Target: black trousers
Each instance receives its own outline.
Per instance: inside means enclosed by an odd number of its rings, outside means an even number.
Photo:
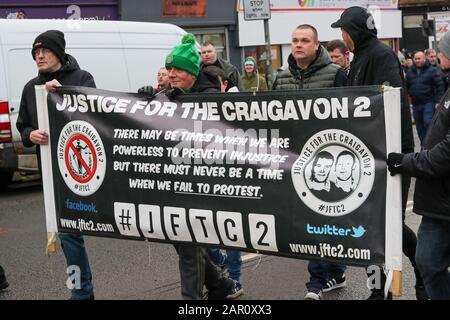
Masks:
[[[201,300],[203,293],[203,286],[205,286],[209,292],[220,285],[220,274],[208,256],[205,248],[187,244],[176,244],[174,246],[179,256],[179,266],[182,298],[186,300]]]

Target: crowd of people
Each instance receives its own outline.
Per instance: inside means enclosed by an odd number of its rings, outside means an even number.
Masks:
[[[402,153],[390,153],[386,163],[391,174],[402,174],[403,245],[403,251],[413,266],[416,278],[415,288],[417,299],[450,299],[450,187],[449,171],[450,145],[450,91],[446,90],[450,65],[450,31],[440,40],[438,55],[434,50],[417,51],[411,56],[404,52],[402,59],[389,47],[378,40],[376,28],[368,23],[372,16],[365,8],[351,7],[343,12],[339,20],[330,26],[342,31],[342,39],[329,41],[326,47],[322,46],[316,27],[306,24],[300,25],[293,30],[288,66],[279,72],[270,89],[265,78],[258,70],[258,62],[254,56],[245,57],[242,77],[236,66],[218,57],[216,49],[212,43],[203,43],[199,52],[193,34],[184,35],[181,45],[174,47],[157,73],[157,84],[144,86],[137,91],[150,97],[164,92],[173,98],[181,92],[211,93],[245,91],[291,90],[347,86],[387,85],[404,88],[401,103],[401,121]],[[24,86],[17,125],[25,146],[38,145],[37,152],[39,158],[39,146],[48,143],[48,133],[38,128],[34,85],[43,84],[50,93],[62,85],[71,85],[95,87],[93,76],[80,68],[75,58],[66,53],[64,34],[56,30],[49,30],[38,36],[33,43],[32,52],[39,75]],[[178,254],[182,298],[190,300],[205,299],[205,287],[208,299],[233,299],[243,294],[241,278],[242,261],[240,251],[209,248],[182,243],[174,245]],[[71,299],[81,300],[94,299],[94,290],[89,262],[82,236],[61,233],[59,237],[68,266],[79,265],[81,272],[81,287],[72,289]],[[346,266],[321,260],[310,260],[308,266],[310,278],[305,299],[319,301],[324,293],[346,286]],[[411,176],[417,178],[414,197],[414,212],[423,216],[417,236],[405,223],[405,211]],[[332,154],[328,158],[324,151],[323,160],[311,174],[311,182],[324,189],[322,178],[328,174],[327,162],[334,161]],[[385,278],[382,273],[381,286],[371,288],[369,299],[392,299],[392,295],[384,293]],[[411,110],[410,103],[422,147],[420,152],[414,153]],[[352,155],[340,154],[341,167],[353,168]],[[9,287],[4,272],[0,266],[0,290]],[[337,186],[346,192],[351,192],[351,183]],[[351,176],[344,172],[341,179],[347,181]]]

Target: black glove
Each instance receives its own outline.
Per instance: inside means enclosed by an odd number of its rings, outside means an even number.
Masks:
[[[166,95],[169,99],[169,100],[173,100],[176,99],[179,94],[184,93],[185,92],[181,89],[176,87],[175,88],[169,89],[167,90]]]
[[[151,86],[144,86],[139,89],[138,90],[138,94],[144,94],[148,96],[148,97],[152,97],[156,95],[158,92],[158,90],[157,90]]]
[[[402,171],[402,163],[404,156],[404,154],[398,153],[389,153],[388,157],[386,161],[386,162],[388,166],[388,170],[390,171],[390,175],[393,176],[398,173],[401,173]]]

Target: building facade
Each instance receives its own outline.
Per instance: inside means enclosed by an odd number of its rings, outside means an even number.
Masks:
[[[173,0],[143,1],[145,0],[128,0],[123,2],[120,12],[122,20],[132,21],[155,22],[169,23],[174,24],[195,35],[199,43],[210,42],[214,44],[217,50],[219,56],[229,61],[239,67],[241,63],[241,51],[238,40],[236,0],[191,0],[187,1]]]
[[[434,37],[423,35],[422,30],[421,23],[423,19],[435,19],[436,29],[436,41],[438,42],[443,34],[449,30],[450,30],[450,0],[400,0],[400,8],[402,11],[402,19],[403,37],[400,42],[400,47],[406,49],[410,52],[431,48],[437,45],[434,41]]]
[[[65,0],[51,1],[29,0],[0,0],[0,18],[15,19],[74,19],[97,20],[120,20],[119,13],[119,0],[109,0],[105,1],[93,0]]]
[[[269,24],[271,46],[272,66],[273,71],[287,66],[287,59],[291,51],[291,33],[299,24],[309,24],[314,26],[318,31],[320,42],[327,42],[334,39],[342,39],[341,30],[331,28],[331,24],[337,20],[346,8],[354,5],[368,8],[373,14],[379,38],[396,50],[400,49],[398,43],[402,35],[401,12],[398,8],[398,0],[337,0],[333,1],[325,0],[271,0],[271,17]],[[263,21],[248,21],[244,20],[243,0],[239,0],[238,6],[239,45],[243,48],[244,56],[251,55],[257,59],[261,72],[266,64],[266,55]]]

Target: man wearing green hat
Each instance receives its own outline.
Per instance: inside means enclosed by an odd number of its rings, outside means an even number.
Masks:
[[[244,91],[267,91],[268,89],[266,81],[263,76],[259,75],[258,70],[256,65],[256,61],[251,55],[245,59],[244,63],[244,67],[245,73],[241,76],[241,80]]]
[[[179,258],[179,266],[181,282],[181,291],[183,299],[190,300],[198,300],[202,299],[204,285],[208,290],[208,300],[224,300],[233,286],[233,280],[222,277],[207,255],[205,248],[189,244],[181,243],[175,245]],[[182,44],[174,48],[167,57],[164,65],[169,72],[169,79],[171,87],[177,92],[181,91],[186,93],[193,92],[220,92],[220,82],[204,73],[200,71],[201,58],[195,45],[195,37],[191,34],[186,34],[182,40]]]

